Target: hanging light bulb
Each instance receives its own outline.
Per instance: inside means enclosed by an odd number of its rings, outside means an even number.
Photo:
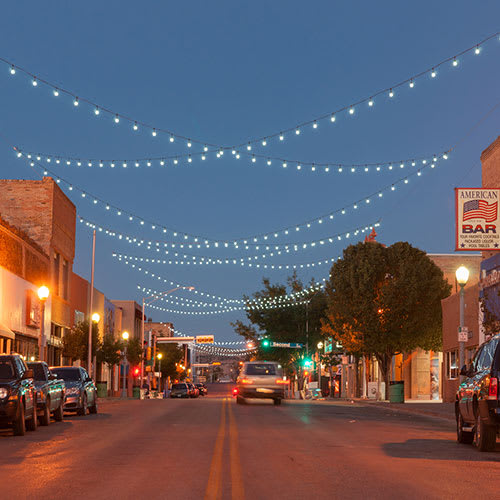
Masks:
[[[247,145],[247,149],[249,152],[252,148],[251,144],[249,142]]]
[[[137,122],[134,122],[133,126],[133,130],[136,131],[138,130],[138,126]]]
[[[59,95],[59,91],[56,87],[53,91],[53,95],[56,97],[60,96]]]
[[[431,73],[431,77],[434,78],[437,76],[437,72],[434,70],[436,69],[432,69]]]
[[[267,141],[266,140],[262,140],[262,146],[266,146],[267,145]]]
[[[116,114],[114,119],[115,123],[119,123],[120,120],[118,114],[117,116]]]
[[[409,84],[410,89],[411,88],[414,88],[414,84],[415,85],[413,80],[411,80]]]
[[[152,132],[152,136],[154,137],[158,136],[157,135],[156,129],[153,129]]]
[[[354,107],[351,107],[349,110],[349,114],[352,115],[353,115],[355,111]]]
[[[100,114],[100,111],[98,107],[97,106],[94,110],[94,112],[96,116]]]
[[[475,49],[475,51],[474,51],[476,55],[480,54],[481,50],[481,49],[478,45]]]
[[[192,144],[190,140],[188,140],[187,145],[188,148],[191,148],[192,146]]]
[[[76,108],[79,104],[78,96],[77,98],[76,96],[73,102],[73,103]]]
[[[336,119],[335,114],[332,114],[330,118],[330,120],[332,123],[336,121]]]
[[[38,82],[36,78],[37,77],[33,78],[32,83],[32,84],[35,88],[38,84]]]
[[[299,128],[298,127],[295,131],[296,135],[300,135],[300,133],[301,133]]]
[[[392,89],[391,89],[389,93],[389,97],[392,98],[394,97],[394,93]]]
[[[11,75],[15,75],[16,71],[16,70],[14,66],[11,66],[10,69],[10,73]]]
[[[452,63],[453,66],[456,67],[458,66],[458,61],[455,57]]]
[[[374,103],[373,99],[370,99],[368,102],[368,106],[371,107],[372,107]]]

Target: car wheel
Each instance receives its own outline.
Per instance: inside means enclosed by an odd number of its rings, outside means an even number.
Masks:
[[[59,406],[56,411],[55,409],[54,415],[54,419],[57,421],[62,421],[63,419],[63,407],[64,403],[62,399]]]
[[[277,405],[281,405],[281,398],[277,398],[275,399],[274,400],[274,405],[279,406]]]
[[[37,406],[36,399],[34,399],[33,404],[32,414],[31,418],[27,421],[26,428],[30,431],[34,431],[37,429],[38,425]]]
[[[44,407],[42,416],[40,418],[40,422],[42,426],[48,426],[50,423],[50,410],[49,412],[50,404],[50,398],[47,398],[46,403]]]
[[[236,403],[239,404],[245,404],[245,398],[241,397],[242,396],[237,396],[236,399]]]
[[[97,401],[97,397],[95,394],[94,401],[94,405],[90,407],[89,408],[90,413],[93,414],[97,414],[98,412]]]
[[[473,441],[478,450],[482,452],[489,451],[493,451],[495,447],[496,439],[496,430],[494,426],[488,425],[484,423],[480,416],[479,410],[477,410],[476,422]]]
[[[77,415],[81,416],[85,416],[87,413],[87,399],[86,394],[84,394],[82,399],[82,403],[81,407],[77,410]]]
[[[24,412],[24,405],[22,401],[20,401],[16,415],[16,417],[12,424],[13,430],[14,435],[19,436],[25,436],[26,428]]]
[[[463,431],[464,423],[460,410],[456,418],[457,426],[457,442],[464,444],[472,444],[474,437],[474,431]]]

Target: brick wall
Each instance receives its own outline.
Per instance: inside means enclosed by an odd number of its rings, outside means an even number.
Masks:
[[[475,255],[464,252],[460,253],[454,254],[427,254],[428,257],[442,270],[444,277],[452,287],[451,294],[457,292],[459,287],[456,281],[455,271],[463,264],[469,270],[470,274],[468,284],[470,286],[478,283],[480,275],[480,264],[483,257],[479,254]]]

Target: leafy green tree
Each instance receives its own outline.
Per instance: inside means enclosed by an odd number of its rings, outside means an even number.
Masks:
[[[88,357],[88,347],[89,325],[88,321],[85,320],[75,325],[70,331],[66,332],[62,339],[63,343],[63,355],[73,360],[87,361]],[[98,324],[93,322],[92,325],[92,356],[95,356],[101,350],[101,341],[99,337],[99,333]]]
[[[246,315],[251,324],[244,324],[241,320],[231,324],[237,333],[246,339],[254,341],[257,347],[256,355],[257,359],[265,359],[280,362],[289,374],[296,373],[305,350],[263,347],[258,339],[265,334],[271,341],[309,344],[309,352],[314,352],[316,344],[321,338],[321,319],[325,312],[326,304],[325,294],[321,291],[315,291],[284,300],[281,307],[260,307],[247,309]],[[295,273],[283,284],[271,284],[270,279],[264,278],[262,282],[264,288],[256,292],[250,297],[244,296],[249,306],[254,299],[263,302],[274,300],[274,304],[278,304],[279,298],[285,296],[289,293],[296,293],[304,291],[304,286]],[[308,287],[314,286],[315,282],[311,281]],[[308,336],[306,332],[306,325],[308,325]]]
[[[388,388],[391,362],[393,354],[412,351],[417,348],[437,350],[441,348],[442,334],[441,300],[449,295],[451,288],[443,277],[442,271],[429,259],[425,253],[406,242],[397,242],[388,248],[374,241],[350,246],[344,250],[343,257],[332,266],[330,279],[327,285],[328,303],[327,316],[323,324],[323,332],[339,340],[347,351],[358,355],[374,354],[380,364]]]
[[[179,376],[177,369],[176,363],[180,362],[183,358],[184,354],[183,348],[179,348],[177,344],[159,344],[158,352],[162,354],[161,365],[161,373],[163,378],[170,377],[173,379]],[[157,367],[159,370],[159,363],[157,359]]]
[[[143,350],[140,339],[135,337],[131,337],[127,342],[127,359],[130,365],[137,365],[141,362],[143,354]],[[121,345],[124,346],[123,341],[122,341]]]

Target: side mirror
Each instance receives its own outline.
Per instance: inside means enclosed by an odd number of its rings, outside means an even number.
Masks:
[[[92,382],[92,379],[89,377],[85,378],[84,381],[85,383]]]
[[[34,374],[32,369],[29,369],[24,372],[23,379],[32,379],[34,378]]]
[[[460,371],[460,375],[463,376],[469,376],[469,368],[468,370],[467,365],[463,365]]]

